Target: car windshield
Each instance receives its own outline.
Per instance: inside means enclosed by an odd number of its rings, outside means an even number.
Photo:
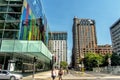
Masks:
[[[7,74],[9,72],[6,71],[2,71],[3,74]]]

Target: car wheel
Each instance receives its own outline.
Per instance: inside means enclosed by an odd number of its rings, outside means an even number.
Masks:
[[[9,78],[11,79],[9,80],[16,80],[14,76],[13,76]]]

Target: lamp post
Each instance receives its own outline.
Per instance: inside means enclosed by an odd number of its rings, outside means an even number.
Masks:
[[[84,72],[84,68],[83,57],[82,59],[82,63],[81,68],[82,66],[82,72]]]
[[[60,59],[59,48],[58,51],[58,66],[60,69]]]
[[[33,59],[33,77],[32,75],[33,80],[36,80],[34,79],[35,69],[35,63],[37,62],[37,58],[35,56]]]
[[[111,64],[111,58],[109,56],[108,61],[108,72],[110,72]]]
[[[52,54],[52,68],[53,68],[55,60],[54,54]]]
[[[111,64],[111,58],[109,56],[108,61],[108,65],[110,68]]]
[[[97,60],[98,68],[98,72],[100,72],[99,65],[99,60]]]
[[[5,52],[4,61],[2,68],[4,71],[5,67],[6,57],[6,53]]]

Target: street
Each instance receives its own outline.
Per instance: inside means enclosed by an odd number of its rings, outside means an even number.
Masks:
[[[64,80],[116,80],[120,80],[120,76],[119,75],[115,75],[109,74],[100,73],[96,72],[98,73],[90,71],[82,73],[83,72],[75,71],[70,71],[70,73],[65,76],[64,75]],[[73,79],[73,78],[74,78],[75,79]]]
[[[85,73],[78,71],[70,70],[68,74],[65,72],[63,76],[63,80],[120,80],[120,76],[118,75],[107,74],[99,73],[91,72],[93,71],[87,72],[83,72]],[[35,80],[52,80],[51,77],[51,71],[45,71],[47,72],[42,72],[35,74]],[[32,75],[31,75],[24,77],[23,80],[33,80],[32,77]],[[58,78],[57,76],[55,80],[58,80]]]

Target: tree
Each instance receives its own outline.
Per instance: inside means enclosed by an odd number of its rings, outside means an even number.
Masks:
[[[88,70],[92,70],[93,67],[98,67],[102,64],[103,60],[103,59],[102,55],[96,54],[98,53],[92,53],[90,52],[85,54],[84,63],[86,69]]]
[[[66,69],[67,65],[68,66],[67,62],[63,61],[62,62],[61,60],[60,65],[63,69]]]
[[[102,66],[108,66],[108,58],[111,58],[112,55],[108,53],[108,55],[107,53],[104,57],[103,55],[103,62]]]

